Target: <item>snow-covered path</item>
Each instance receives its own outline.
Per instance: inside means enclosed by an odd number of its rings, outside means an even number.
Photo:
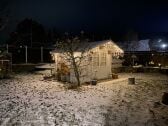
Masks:
[[[0,80],[0,125],[9,126],[13,125],[20,126],[53,126],[57,125],[62,126],[121,126],[168,126],[168,106],[163,105],[160,101],[164,91],[168,91],[168,76],[159,74],[143,74],[139,73],[134,75],[136,78],[136,85],[127,85],[127,78],[132,74],[120,74],[120,79],[112,81],[106,82],[102,82],[95,86],[87,85],[89,86],[83,86],[77,90],[66,90],[63,85],[58,82],[54,81],[43,81],[42,75],[36,74],[22,74],[18,75],[14,78],[9,80]]]

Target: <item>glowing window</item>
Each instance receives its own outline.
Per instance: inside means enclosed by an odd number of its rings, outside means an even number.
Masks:
[[[98,53],[94,53],[93,56],[92,63],[93,61],[93,66],[99,66],[99,54]]]
[[[101,53],[100,58],[101,56],[100,62],[100,66],[106,66],[106,53]]]

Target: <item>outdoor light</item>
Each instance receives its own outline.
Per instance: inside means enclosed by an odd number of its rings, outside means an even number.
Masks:
[[[154,65],[154,62],[152,61],[150,61],[149,64]]]
[[[161,48],[165,49],[167,46],[167,44],[161,44]]]

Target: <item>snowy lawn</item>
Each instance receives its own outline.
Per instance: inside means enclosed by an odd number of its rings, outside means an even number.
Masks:
[[[136,85],[127,85],[127,78],[133,75],[129,74],[120,74],[120,79],[114,80],[107,82],[102,82],[95,86],[87,85],[89,86],[83,86],[77,90],[66,90],[62,84],[58,82],[54,81],[43,81],[42,75],[38,74],[21,74],[16,76],[12,79],[0,80],[0,125],[9,126],[53,126],[57,125],[62,126],[126,126],[168,126],[168,106],[161,104],[161,98],[164,91],[168,91],[168,76],[160,74],[135,74],[136,80]]]

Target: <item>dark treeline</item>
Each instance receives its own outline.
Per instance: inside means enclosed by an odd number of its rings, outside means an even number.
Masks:
[[[161,38],[167,38],[168,34],[168,33],[142,33],[136,32],[136,31],[131,29],[127,31],[122,32],[113,32],[107,31],[109,32],[97,31],[92,32],[88,31],[83,31],[81,28],[81,31],[77,33],[62,31],[61,31],[56,28],[52,28],[48,29],[43,26],[43,25],[36,21],[35,20],[26,18],[24,20],[17,24],[16,29],[11,33],[9,38],[7,41],[7,42],[9,45],[18,47],[19,46],[25,46],[25,45],[29,47],[42,47],[40,46],[46,47],[50,47],[63,38],[67,33],[72,36],[81,36],[85,39],[87,39],[91,42],[93,41],[97,41],[111,39],[116,42],[121,41],[119,42],[129,41],[127,42],[133,41],[137,41],[143,39],[152,39],[150,40]]]
[[[45,28],[43,25],[36,21],[35,20],[26,18],[19,23],[17,25],[15,30],[11,33],[9,38],[7,41],[8,44],[14,46],[24,46],[26,45],[30,47],[39,47],[43,46],[46,47],[51,46],[61,39],[62,39],[66,32],[67,31],[61,31],[55,28],[49,29]],[[126,33],[127,32],[120,33],[122,32],[104,32],[98,31],[96,32],[84,31],[81,29],[82,30],[78,33],[77,34],[72,32],[68,33],[69,35],[76,36],[81,36],[82,34],[82,37],[89,40],[90,41],[97,41],[111,39],[114,41],[123,41],[127,40],[128,37],[132,39],[133,39],[137,36],[137,32],[131,31],[130,33],[130,31]]]

